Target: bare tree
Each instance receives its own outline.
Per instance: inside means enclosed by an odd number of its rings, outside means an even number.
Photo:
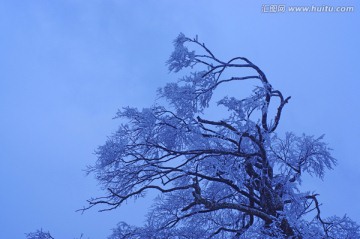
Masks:
[[[180,78],[178,82],[168,84],[158,91],[159,99],[153,106],[140,110],[129,107],[124,108],[117,113],[117,117],[126,120],[97,152],[98,159],[95,165],[89,168],[89,173],[94,173],[106,190],[106,196],[91,199],[84,211],[96,205],[104,205],[101,211],[112,210],[122,205],[127,199],[144,197],[149,190],[159,191],[159,195],[147,217],[147,223],[142,227],[133,227],[121,222],[110,237],[114,239],[125,238],[360,238],[359,226],[347,217],[337,217],[323,218],[317,193],[301,192],[299,186],[301,178],[304,174],[322,178],[327,169],[332,169],[336,162],[322,136],[318,137],[304,135],[298,136],[290,132],[281,137],[275,133],[285,106],[291,98],[285,96],[271,85],[263,71],[246,57],[236,57],[226,61],[220,59],[196,38],[192,39],[180,34],[174,42],[175,49],[167,63],[170,70],[176,73],[188,67],[189,74]],[[215,103],[212,95],[222,87],[238,87],[238,82],[253,81],[256,85],[247,98],[225,96]],[[208,112],[216,108],[217,115]],[[252,72],[246,76],[243,72]]]

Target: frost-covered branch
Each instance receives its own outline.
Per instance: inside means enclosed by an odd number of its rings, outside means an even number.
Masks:
[[[83,210],[102,205],[101,211],[112,210],[124,204],[128,199],[144,197],[149,190],[159,193],[149,214],[147,224],[142,227],[133,227],[121,222],[111,238],[228,238],[359,238],[359,229],[347,218],[324,219],[320,216],[321,208],[316,194],[302,193],[299,186],[304,173],[323,178],[326,170],[332,169],[336,162],[323,138],[304,135],[300,137],[289,132],[282,138],[275,133],[280,122],[283,111],[290,98],[285,96],[271,85],[263,71],[246,57],[236,57],[226,61],[220,59],[206,46],[196,38],[192,39],[180,34],[174,41],[174,51],[167,62],[169,70],[176,73],[185,68],[190,69],[190,73],[175,83],[169,83],[158,90],[159,99],[163,99],[152,106],[141,110],[129,107],[119,110],[117,117],[123,119],[125,123],[97,151],[98,160],[95,165],[89,168],[89,173],[93,173],[106,191],[106,195],[89,200],[89,204]],[[214,104],[213,94],[222,86],[234,87],[233,82],[257,81],[257,84],[247,98],[230,97],[226,95]],[[249,75],[241,75],[243,67],[254,71]],[[207,110],[217,108],[217,116],[207,114]],[[304,216],[314,213],[313,221],[307,221]],[[275,104],[275,112],[270,112],[270,104]],[[344,231],[349,232],[348,237],[342,237]]]
[[[49,232],[45,232],[41,229],[35,232],[29,233],[26,234],[26,238],[29,239],[54,239]]]

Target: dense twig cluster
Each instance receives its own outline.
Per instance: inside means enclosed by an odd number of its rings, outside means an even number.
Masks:
[[[320,205],[316,194],[301,193],[298,188],[301,175],[305,173],[320,177],[336,163],[322,139],[304,135],[300,137],[288,132],[283,140],[275,132],[279,124],[283,109],[290,99],[271,86],[264,72],[247,58],[237,57],[227,61],[219,60],[203,43],[180,34],[174,42],[175,50],[168,62],[170,71],[177,72],[184,68],[200,69],[174,83],[169,83],[159,91],[159,96],[166,99],[169,105],[163,106],[158,104],[143,110],[128,107],[118,112],[118,117],[129,120],[97,151],[98,157],[97,164],[89,169],[105,187],[109,193],[105,196],[89,200],[89,205],[82,210],[86,210],[96,205],[108,205],[103,210],[112,210],[123,204],[127,199],[141,197],[149,190],[158,190],[160,194],[148,216],[148,224],[141,228],[131,227],[122,223],[114,231],[113,238],[312,238],[356,238],[360,230],[347,217],[324,219],[320,216]],[[217,103],[227,109],[227,118],[211,119],[206,114],[206,109],[211,106],[212,93],[221,85],[230,85],[236,81],[257,80],[259,84],[248,98],[242,99],[226,96]],[[255,74],[247,76],[227,76],[226,70],[250,68]],[[270,117],[270,104],[277,104],[274,117]],[[303,216],[314,212],[313,220],[307,221]],[[187,45],[193,46],[198,51],[189,51]]]

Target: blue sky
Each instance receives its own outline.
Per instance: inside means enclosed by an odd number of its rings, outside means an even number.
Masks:
[[[246,56],[263,69],[273,86],[293,98],[284,110],[280,132],[290,131],[317,135],[326,134],[326,140],[334,150],[333,154],[339,161],[339,166],[327,174],[324,181],[306,179],[303,186],[320,193],[325,215],[349,215],[360,223],[360,191],[356,185],[360,182],[360,161],[357,151],[360,145],[359,80],[360,30],[358,26],[360,4],[355,1],[244,1],[227,0],[173,1],[157,0],[135,1],[126,0],[60,1],[34,0],[30,1],[6,0],[0,2],[0,25],[1,29],[0,46],[0,184],[2,212],[0,216],[0,238],[24,238],[24,233],[41,228],[51,231],[55,238],[74,238],[83,233],[91,238],[105,238],[116,223],[122,220],[137,224],[142,224],[144,210],[151,202],[146,199],[111,212],[102,213],[92,210],[82,215],[74,211],[85,205],[88,198],[101,195],[100,188],[92,176],[85,177],[84,169],[96,160],[93,152],[116,129],[119,122],[112,119],[119,107],[128,106],[146,107],[154,101],[156,89],[171,80],[176,80],[176,75],[169,74],[164,64],[172,50],[172,41],[181,31],[191,37],[196,35],[221,57]],[[284,3],[288,5],[306,5],[355,6],[355,13],[261,13],[261,6],[268,3]]]

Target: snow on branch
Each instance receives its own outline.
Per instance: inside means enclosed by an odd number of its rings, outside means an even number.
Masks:
[[[191,73],[175,82],[169,83],[158,90],[159,97],[165,100],[164,104],[157,103],[145,109],[126,107],[118,112],[117,117],[125,121],[97,152],[98,159],[95,165],[89,167],[89,172],[94,174],[105,190],[105,196],[90,199],[84,210],[97,206],[104,206],[99,210],[112,210],[122,205],[128,200],[146,196],[146,192],[153,191],[159,194],[148,215],[146,224],[142,227],[133,227],[121,222],[110,238],[270,238],[360,238],[359,227],[347,217],[323,219],[320,215],[321,210],[318,195],[302,192],[300,187],[301,177],[304,173],[323,178],[326,170],[334,168],[336,162],[322,136],[318,137],[302,135],[298,136],[291,132],[280,138],[276,133],[284,108],[288,104],[290,97],[285,97],[282,92],[271,85],[264,72],[250,60],[244,57],[235,57],[227,61],[221,60],[203,43],[199,42],[198,37],[191,39],[181,33],[174,41],[174,51],[167,62],[170,71],[178,72],[185,68],[189,69]],[[254,87],[253,92],[246,98],[224,96],[215,105],[210,103],[219,86],[244,81],[256,81],[260,84]],[[217,116],[208,117],[204,112],[210,108],[219,112]],[[275,104],[276,111],[274,116],[270,118],[269,109],[270,104]],[[252,73],[242,76],[243,68],[251,69]],[[225,107],[230,114],[222,114],[219,106]],[[313,220],[308,220],[308,215],[313,215]]]

